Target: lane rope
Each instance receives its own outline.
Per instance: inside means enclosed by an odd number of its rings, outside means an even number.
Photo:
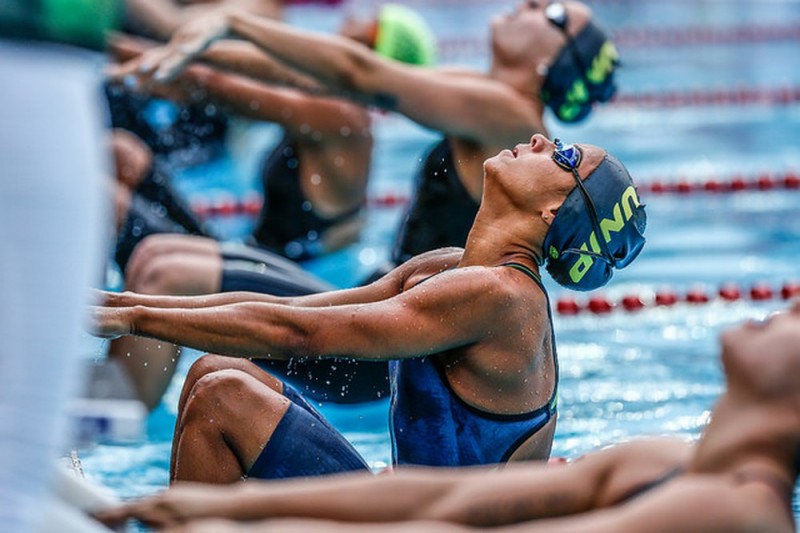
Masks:
[[[656,177],[644,180],[638,186],[640,194],[663,195],[683,195],[697,193],[731,193],[753,191],[800,190],[800,174],[792,169],[781,173],[764,171],[750,176],[738,174],[722,179],[713,177],[700,180],[681,177],[669,181]],[[263,197],[258,193],[252,192],[239,199],[229,194],[221,194],[212,198],[196,196],[189,202],[193,211],[202,218],[241,216],[255,217],[260,213],[263,203]],[[368,208],[394,208],[407,205],[410,198],[405,194],[385,193],[370,197],[367,202]]]
[[[671,288],[659,288],[651,294],[628,294],[614,300],[601,293],[595,294],[582,298],[567,294],[560,295],[556,301],[556,310],[559,315],[574,316],[584,313],[603,315],[616,311],[637,312],[648,308],[671,307],[679,304],[698,305],[716,302],[732,302],[748,300],[754,302],[761,302],[778,299],[787,300],[800,296],[800,281],[787,281],[780,288],[766,282],[756,282],[748,288],[734,283],[724,283],[712,292],[701,286],[694,286],[682,292]]]

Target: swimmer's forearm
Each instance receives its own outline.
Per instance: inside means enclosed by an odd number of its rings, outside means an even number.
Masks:
[[[127,0],[126,11],[127,17],[131,20],[132,24],[155,37],[161,39],[168,39],[173,32],[183,21],[181,15],[180,8],[176,7],[172,2],[165,2],[162,0]]]
[[[359,75],[367,70],[367,66],[374,63],[374,55],[366,46],[340,36],[302,30],[280,22],[253,17],[239,11],[229,14],[229,28],[231,33],[245,38],[290,67],[310,76],[332,91],[343,93],[354,93],[365,94],[365,88],[357,86]]]
[[[411,471],[375,476],[361,473],[308,480],[271,482],[251,481],[244,484],[224,505],[225,518],[240,520],[256,520],[270,518],[298,517],[352,522],[386,522],[415,519],[426,514],[426,509],[451,489],[460,475],[429,471]]]
[[[465,470],[421,469],[405,469],[389,475],[370,476],[359,474],[316,479],[312,481],[264,482],[252,482],[243,487],[240,493],[225,504],[227,518],[239,520],[252,520],[295,517],[363,523],[378,523],[408,521],[422,521],[455,524],[474,527],[495,527],[523,522],[562,511],[561,506],[538,515],[536,509],[545,507],[552,500],[537,494],[529,494],[531,484],[518,482],[530,475],[536,476],[536,472],[527,469],[514,480],[509,480],[502,471],[490,472],[483,468]]]
[[[107,307],[125,307],[144,306],[154,308],[189,309],[212,308],[232,304],[246,302],[258,302],[278,304],[288,303],[289,299],[259,293],[239,292],[218,293],[194,296],[176,296],[143,294],[127,291],[120,293],[104,292],[102,297],[103,305]]]
[[[306,76],[301,75],[296,71],[277,61],[271,56],[264,53],[251,43],[231,40],[224,40],[216,42],[202,54],[201,59],[217,67],[265,82],[295,87],[308,90],[318,89],[319,85]]]
[[[304,321],[290,318],[297,312],[288,311],[289,318],[275,311],[286,306],[247,302],[203,308],[164,308],[141,306],[122,308],[115,310],[125,315],[129,328],[128,334],[153,338],[206,352],[235,357],[254,357],[274,359],[283,359],[309,355],[305,344],[309,336],[299,325]]]

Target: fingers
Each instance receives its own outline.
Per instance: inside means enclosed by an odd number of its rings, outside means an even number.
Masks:
[[[114,507],[93,512],[93,517],[98,521],[105,525],[113,528],[114,527],[123,523],[129,519],[133,518],[129,506],[124,506]]]
[[[149,500],[142,500],[93,512],[93,517],[103,524],[113,528],[122,524],[129,520],[136,520],[154,528],[162,528],[177,524],[167,513],[159,512],[157,505],[150,505]]]
[[[112,308],[96,306],[90,306],[88,312],[89,317],[88,332],[92,335],[100,338],[113,339],[130,334],[130,328],[123,315],[125,308]]]
[[[152,78],[156,83],[169,83],[179,76],[191,61],[200,53],[193,46],[185,45],[179,50],[174,50],[162,57],[154,71]]]

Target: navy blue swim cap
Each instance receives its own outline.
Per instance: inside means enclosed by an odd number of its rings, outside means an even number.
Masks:
[[[607,153],[602,163],[582,181],[583,187],[577,185],[568,195],[558,211],[544,239],[543,248],[547,270],[556,282],[567,288],[580,291],[589,291],[605,285],[611,278],[615,268],[622,268],[630,264],[640,253],[645,243],[646,214],[631,177],[624,165],[615,157]]]
[[[617,50],[601,29],[589,21],[576,37],[572,39],[562,27],[568,43],[563,47],[554,64],[550,66],[542,87],[541,94],[542,101],[553,111],[557,118],[564,122],[575,122],[585,119],[590,113],[595,102],[606,102],[612,98],[616,91],[614,73],[619,63]]]

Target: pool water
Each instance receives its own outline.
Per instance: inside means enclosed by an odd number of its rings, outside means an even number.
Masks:
[[[702,184],[710,181],[753,180],[760,176],[791,176],[800,171],[800,106],[794,96],[800,83],[800,1],[714,0],[660,2],[655,0],[603,0],[590,3],[605,27],[619,37],[623,68],[619,71],[620,103],[601,108],[586,124],[567,126],[548,119],[551,136],[604,146],[623,160],[642,186],[641,197],[648,207],[647,245],[637,262],[616,274],[608,286],[594,295],[616,303],[625,295],[638,295],[647,305],[634,313],[618,307],[603,315],[585,311],[572,315],[554,314],[560,364],[559,419],[553,454],[573,458],[598,446],[641,435],[697,436],[723,386],[716,343],[721,330],[746,318],[761,318],[787,305],[779,295],[756,301],[746,296],[751,287],[762,284],[775,291],[800,279],[800,190],[779,189],[716,193],[659,194],[649,187],[656,182]],[[100,444],[81,452],[85,473],[125,499],[152,493],[167,486],[169,453],[177,399],[185,372],[198,353],[188,352],[182,357],[177,374],[161,406],[150,416],[145,441],[127,445]],[[257,151],[274,142],[277,132],[273,126],[248,124],[237,129],[225,158],[179,174],[176,184],[188,199],[211,199],[225,193],[239,199],[254,191]],[[370,185],[371,198],[408,197],[415,164],[436,136],[400,117],[376,113],[376,161]],[[484,68],[487,56],[483,52],[488,16],[513,2],[433,0],[410,2],[433,22],[443,46],[443,59]],[[373,207],[361,243],[305,266],[342,288],[356,282],[387,255],[403,206]],[[320,406],[376,467],[390,461],[386,401],[357,406]],[[290,10],[290,21],[318,29],[335,29],[340,11],[304,6]],[[657,293],[686,294],[691,291],[710,296],[710,302],[659,307],[650,304]],[[219,218],[211,221],[221,234],[234,238],[244,235],[252,221],[245,216]],[[788,89],[786,101],[754,99],[724,103],[717,95],[745,89],[762,96]],[[569,294],[546,278],[553,306],[564,298],[585,305],[588,295]],[[716,297],[718,289],[727,282],[742,289],[746,297],[730,302]],[[679,99],[693,91],[711,95],[702,105]],[[370,9],[374,2],[353,1],[349,9]],[[640,37],[660,34],[661,40]]]

